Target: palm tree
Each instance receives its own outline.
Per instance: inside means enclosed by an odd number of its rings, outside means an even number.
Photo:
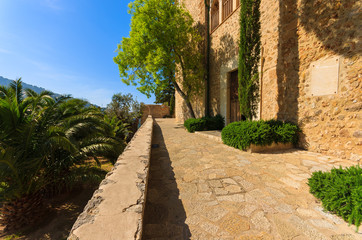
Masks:
[[[2,202],[2,221],[6,223],[8,227],[16,228],[24,224],[28,224],[35,219],[32,213],[41,207],[41,200],[40,191],[46,184],[42,175],[44,161],[56,150],[61,149],[74,153],[76,149],[60,130],[54,127],[43,127],[42,114],[46,112],[46,106],[52,102],[50,96],[45,92],[38,95],[30,91],[24,93],[20,78],[8,87],[1,87],[0,92],[0,181],[0,199]]]
[[[62,191],[70,180],[71,185],[85,177],[95,177],[74,167],[89,158],[94,158],[99,164],[98,157],[105,157],[114,162],[123,149],[123,144],[112,133],[112,126],[105,122],[102,112],[98,109],[89,105],[85,100],[73,99],[68,96],[53,98],[51,92],[43,92],[39,94],[31,90],[23,90],[20,78],[7,87],[0,86],[0,200],[2,204],[0,215],[3,222],[10,228],[18,228],[31,223],[35,219],[33,213],[41,207],[41,196],[46,192]]]

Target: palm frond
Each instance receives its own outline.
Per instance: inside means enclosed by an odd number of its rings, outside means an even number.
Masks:
[[[9,96],[9,88],[5,86],[1,85],[0,88],[0,98],[5,98],[5,96]]]
[[[19,78],[17,79],[11,83],[10,82],[10,87],[13,91],[15,94],[14,98],[15,98],[18,103],[22,102],[23,98],[24,98],[23,93],[23,89],[22,82],[21,78]]]
[[[25,92],[26,97],[38,97],[38,93],[31,89],[28,88],[24,90]]]

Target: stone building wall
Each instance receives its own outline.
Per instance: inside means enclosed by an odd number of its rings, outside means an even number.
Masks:
[[[302,127],[306,137],[305,141],[310,150],[329,154],[344,158],[358,160],[362,158],[362,88],[361,80],[362,68],[361,54],[362,50],[361,40],[362,14],[361,10],[362,2],[357,0],[341,1],[312,1],[303,0],[298,2],[298,10],[301,14],[298,23],[298,32],[299,62],[295,63],[294,67],[299,64],[299,71],[298,78],[299,88],[298,123]],[[311,95],[310,87],[311,83],[311,63],[327,58],[339,58],[340,65],[339,70],[339,82],[336,94],[316,97]],[[317,6],[319,11],[314,11]]]
[[[212,114],[220,113],[228,118],[229,107],[228,103],[229,89],[229,73],[238,69],[238,48],[239,30],[240,32],[239,24],[240,6],[234,10],[234,11],[228,18],[211,33],[211,40],[210,81],[211,81],[210,88],[210,101]],[[227,122],[229,122],[227,118]]]
[[[362,124],[362,93],[361,76],[362,70],[361,57],[361,30],[361,3],[355,0],[347,1],[330,1],[286,0],[282,1],[262,1],[261,10],[263,56],[264,60],[262,86],[262,109],[261,118],[265,119],[276,118],[296,122],[304,130],[301,138],[303,147],[309,150],[356,160],[361,160],[362,146],[361,132]],[[313,87],[311,69],[313,65],[331,59],[336,59],[339,63],[338,83],[337,92],[319,96],[313,95],[311,88]]]
[[[344,1],[302,0],[261,0],[261,27],[262,59],[260,67],[261,71],[261,90],[260,119],[279,119],[295,122],[302,128],[301,147],[312,151],[360,161],[362,153],[362,84],[361,80],[362,68],[361,54],[362,24],[361,2],[357,0]],[[213,112],[228,116],[228,73],[237,69],[238,56],[239,22],[239,8],[211,33],[212,44],[211,55],[211,78],[210,107]],[[339,62],[338,72],[335,76],[325,75],[323,80],[327,81],[326,85],[333,84],[333,78],[337,79],[337,88],[335,93],[323,94],[319,96],[312,91],[316,84],[312,79],[312,67],[319,64],[321,68],[325,67],[324,62],[330,62],[332,58]],[[193,16],[200,15],[195,9],[204,0],[185,0],[186,5]]]
[[[278,106],[277,102],[278,96],[277,73],[276,69],[278,58],[278,41],[279,9],[279,1],[262,0],[260,8],[261,14],[261,61],[261,82],[260,86],[261,90],[261,96],[260,100],[261,110],[260,119],[270,119],[275,118],[278,111]]]
[[[197,28],[202,36],[205,37],[206,30],[205,23],[205,15],[204,0],[182,0],[181,3],[189,12],[194,19],[194,23]],[[191,117],[187,107],[184,101],[180,95],[176,90],[175,92],[175,117],[178,122],[183,122],[187,119]],[[193,97],[191,101],[193,109],[195,113],[196,117],[200,117],[204,116],[205,110],[205,95],[204,91]],[[176,74],[176,78],[180,84],[182,80],[180,74]],[[180,86],[181,88],[181,83]]]

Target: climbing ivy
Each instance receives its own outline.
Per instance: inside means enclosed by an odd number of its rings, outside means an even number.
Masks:
[[[206,91],[205,112],[205,116],[209,116],[210,112],[209,110],[210,100],[210,50],[211,46],[210,29],[210,8],[211,8],[210,4],[211,4],[210,0],[204,0],[206,15],[206,60],[205,65],[206,65],[205,69]]]
[[[250,120],[256,116],[257,104],[259,100],[259,77],[258,66],[260,58],[260,0],[241,0],[240,21],[240,32],[239,55],[239,69],[238,75],[239,85],[238,92],[241,114]]]

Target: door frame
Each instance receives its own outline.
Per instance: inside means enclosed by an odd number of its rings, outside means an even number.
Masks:
[[[236,72],[238,73],[238,69],[236,69],[228,73],[228,84],[229,88],[228,95],[228,106],[229,112],[228,111],[229,124],[232,120],[232,111],[231,94],[232,93],[231,86],[232,75],[235,71]],[[238,116],[234,116],[237,120],[235,121],[241,121],[240,109],[236,109],[236,113],[240,113],[239,114]],[[239,99],[237,97],[236,101],[237,101],[236,105],[240,107],[239,103]],[[238,75],[236,75],[237,86],[238,85],[239,85],[238,79]]]
[[[227,62],[226,63],[221,65],[220,70],[220,103],[219,101],[220,107],[220,113],[225,119],[225,123],[226,125],[230,123],[230,84],[231,72],[238,70],[238,56],[235,56]]]

